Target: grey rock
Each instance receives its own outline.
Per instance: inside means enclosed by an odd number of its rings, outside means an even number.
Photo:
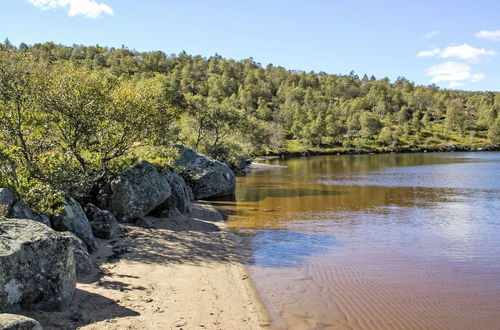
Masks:
[[[13,193],[9,189],[5,188],[0,188],[0,216],[4,216],[8,218],[23,219],[27,219],[36,221],[44,224],[50,227],[50,221],[48,216],[42,215],[32,211],[22,200],[16,199]]]
[[[150,229],[154,228],[155,227],[151,221],[149,219],[145,218],[140,218],[136,220],[135,225],[143,228]]]
[[[90,252],[94,252],[97,248],[97,244],[94,237],[90,223],[81,206],[77,201],[69,197],[64,197],[62,205],[65,209],[59,215],[52,218],[52,226],[55,230],[62,231],[69,231],[73,233],[84,242]]]
[[[25,316],[21,315],[2,313],[4,314],[0,314],[0,329],[7,330],[43,330],[42,326],[35,320]]]
[[[27,219],[35,221],[40,222],[50,227],[50,220],[48,216],[40,214],[34,212],[21,200],[16,200],[12,206],[10,213],[9,212],[8,217],[18,219]]]
[[[186,184],[184,180],[177,172],[170,170],[162,170],[161,173],[166,176],[172,191],[171,196],[166,199],[155,211],[155,214],[161,217],[171,217],[178,216],[182,214],[190,213],[192,209],[192,205],[191,198],[192,193],[190,189]]]
[[[190,186],[187,186],[187,187],[189,198],[192,201],[196,200],[195,199],[192,189]]]
[[[125,170],[122,174],[103,189],[99,197],[100,207],[109,210],[116,216],[118,220],[128,222],[134,219],[140,218],[148,214],[156,208],[168,198],[171,194],[171,189],[166,177],[159,172],[155,166],[146,161],[142,161],[134,166]]]
[[[63,233],[59,233],[38,222],[19,219],[1,219],[0,224],[0,312],[10,312],[17,308],[50,311],[63,311],[70,305],[76,285],[76,280],[73,242]]]
[[[92,204],[88,204],[85,210],[89,220],[94,236],[106,239],[115,238],[120,232],[120,228],[118,223],[115,217],[111,212],[106,210],[102,210],[98,208]]]
[[[119,255],[124,253],[128,252],[129,248],[133,246],[134,246],[134,241],[131,239],[123,239],[114,243],[112,249],[113,252]]]
[[[15,200],[11,207],[11,208],[8,214],[8,217],[12,218],[21,219],[31,219],[35,216],[34,215],[31,209],[21,200]]]
[[[9,189],[5,188],[0,188],[0,216],[6,216],[9,212],[14,202],[15,198],[13,194]]]
[[[34,218],[30,219],[44,224],[50,227],[51,225],[50,219],[47,215],[39,214],[35,212],[33,212],[33,217]]]
[[[175,204],[176,203],[172,202],[171,198],[169,198],[161,205],[159,210],[155,211],[154,215],[161,218],[167,218],[176,217],[182,215],[182,213],[174,206]]]
[[[180,145],[174,145],[179,151],[180,157],[176,165],[184,169],[181,174],[187,183],[192,189],[195,199],[204,199],[220,197],[234,194],[236,185],[236,179],[234,174],[230,168],[225,164],[198,153],[195,151]]]
[[[76,272],[77,277],[83,277],[92,273],[93,267],[94,267],[93,263],[86,246],[84,242],[71,232],[64,232],[68,237],[70,239],[74,249],[74,257]]]

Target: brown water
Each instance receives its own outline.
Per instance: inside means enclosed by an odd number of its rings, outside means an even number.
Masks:
[[[250,247],[250,269],[256,285],[274,320],[273,327],[294,329],[500,329],[500,153],[437,153],[433,154],[405,154],[313,157],[273,162],[289,167],[255,172],[238,179],[236,201],[217,202],[228,218],[228,224]]]

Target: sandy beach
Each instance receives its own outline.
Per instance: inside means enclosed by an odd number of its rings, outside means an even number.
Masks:
[[[245,267],[241,262],[237,246],[229,238],[220,214],[209,203],[197,202],[190,217],[182,216],[170,219],[146,218],[147,223],[140,226],[128,224],[123,226],[124,236],[118,240],[103,241],[94,257],[96,268],[92,274],[80,280],[70,309],[60,313],[33,312],[25,314],[38,320],[45,329],[258,329],[268,327],[269,322],[266,312],[258,298]]]

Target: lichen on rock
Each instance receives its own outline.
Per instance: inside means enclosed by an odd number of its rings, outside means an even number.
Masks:
[[[50,311],[57,311],[66,309],[70,304],[76,285],[74,253],[73,243],[66,234],[56,232],[45,225],[34,221],[28,221],[21,219],[8,219],[2,218],[0,222],[0,312],[14,311],[20,309],[38,309]]]

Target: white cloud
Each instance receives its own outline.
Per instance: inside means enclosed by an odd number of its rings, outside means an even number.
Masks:
[[[447,47],[441,52],[439,56],[443,58],[455,58],[475,63],[480,61],[484,57],[489,57],[498,55],[494,50],[487,50],[483,48],[476,48],[471,46],[467,44],[464,44],[460,46],[455,46]]]
[[[462,87],[466,84],[460,82],[454,81],[453,81],[449,83],[448,87],[451,88],[455,88]]]
[[[432,57],[437,56],[441,58],[453,58],[465,61],[472,63],[478,63],[481,59],[498,55],[495,51],[491,50],[487,50],[483,48],[476,48],[465,43],[465,44],[458,46],[451,46],[447,47],[442,50],[438,48],[433,49],[429,50],[421,51],[416,55],[419,57]]]
[[[418,57],[432,57],[437,55],[440,54],[441,50],[439,48],[435,48],[430,50],[421,51],[418,53],[417,54]]]
[[[439,33],[437,30],[432,30],[434,31],[431,31],[422,35],[421,34],[421,38],[425,39],[429,39],[434,37],[440,34]]]
[[[107,5],[103,3],[98,3],[93,0],[28,0],[28,2],[35,6],[44,10],[61,7],[62,8],[69,7],[68,15],[72,17],[78,15],[83,15],[90,18],[97,18],[104,14],[113,15],[113,9]]]
[[[476,36],[474,37],[486,39],[493,41],[500,41],[500,30],[492,31],[485,30],[482,30],[474,35]]]
[[[470,65],[463,63],[452,61],[450,61],[434,65],[430,67],[426,70],[426,74],[432,78],[431,83],[449,82],[449,87],[453,88],[456,87],[462,86],[465,84],[462,82],[477,82],[485,78],[485,75],[482,73],[473,73]]]

